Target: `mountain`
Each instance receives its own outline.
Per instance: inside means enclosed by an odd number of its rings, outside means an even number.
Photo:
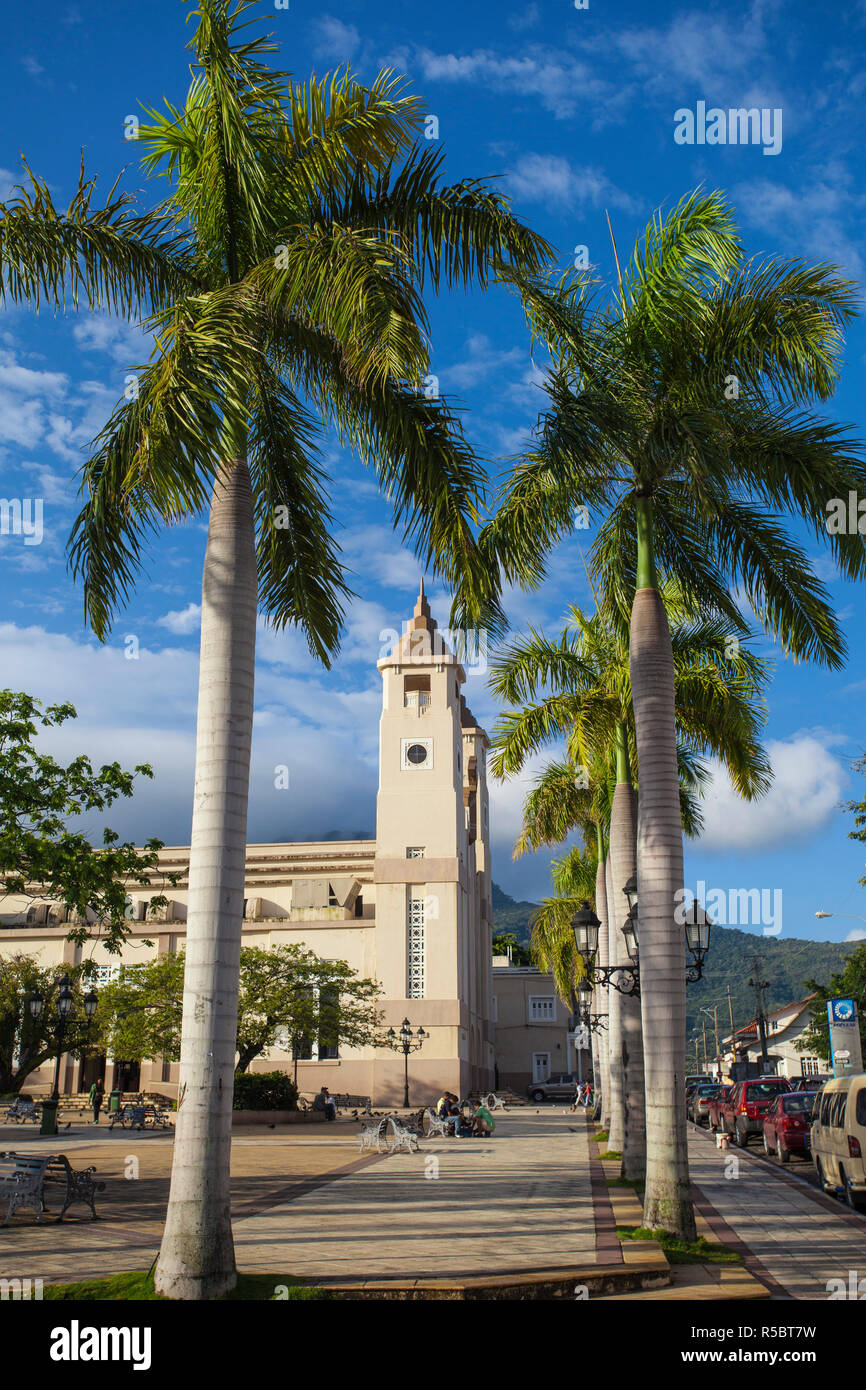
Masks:
[[[713,926],[711,934],[710,949],[704,965],[704,979],[688,986],[688,1033],[707,1022],[709,1047],[713,1023],[700,1009],[718,1007],[720,1037],[730,1032],[730,1016],[727,992],[729,987],[735,1027],[739,1028],[754,1018],[756,1010],[755,990],[747,983],[754,975],[752,961],[756,953],[762,961],[760,978],[769,984],[763,995],[765,1010],[769,1011],[804,997],[807,977],[826,982],[831,974],[841,971],[858,942],[832,943],[798,938],[766,937],[731,928]],[[538,903],[516,901],[493,883],[492,894],[494,930],[513,932],[518,940],[528,944],[530,937],[530,918]]]

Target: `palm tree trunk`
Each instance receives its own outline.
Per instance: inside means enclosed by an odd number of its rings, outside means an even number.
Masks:
[[[640,786],[637,848],[642,1018],[646,1083],[647,1160],[644,1221],[649,1228],[662,1228],[688,1241],[695,1238],[695,1223],[689,1183],[684,1087],[685,1065],[685,952],[683,927],[675,921],[676,894],[683,886],[683,857],[674,709],[674,675],[670,635],[664,606],[657,588],[652,547],[652,503],[648,497],[637,497],[638,530],[638,570],[630,633],[630,670],[636,729]]]
[[[192,823],[178,1111],[168,1211],[155,1278],[156,1290],[173,1298],[207,1300],[233,1289],[237,1279],[230,1216],[230,1158],[233,1081],[237,1034],[238,989],[246,855],[246,830],[253,706],[257,598],[253,503],[247,460],[238,457],[221,468],[214,487],[204,565],[194,807]]]
[[[624,1115],[624,1093],[622,1063],[621,1005],[623,997],[610,984],[607,988],[609,1070],[610,1076],[608,1125],[609,1135],[607,1145],[609,1150],[621,1153],[623,1145]],[[610,833],[610,849],[606,866],[606,881],[607,909],[606,913],[607,963],[612,965],[617,959],[618,951],[616,937],[621,934],[618,928],[618,910],[614,894],[614,830],[611,822]]]
[[[621,995],[620,999],[620,1049],[623,1102],[622,1176],[630,1181],[644,1180],[646,1167],[646,1136],[643,1047],[639,996]],[[627,909],[624,887],[636,869],[636,800],[631,779],[625,726],[620,724],[617,730],[617,782],[614,793],[611,816],[611,847],[613,912],[619,904],[619,920],[624,921]],[[611,961],[627,968],[630,964],[622,929],[611,934]]]
[[[608,1035],[606,1025],[598,1031],[598,1048],[599,1072],[596,1084],[601,1093],[600,1124],[604,1127],[609,1101],[610,1082],[609,1073]],[[596,881],[596,913],[602,922],[599,931],[599,964],[602,964],[602,955],[606,956],[606,928],[607,910],[606,887],[606,868],[605,861],[600,852],[597,864]],[[595,987],[594,996],[598,1014],[603,1015],[607,1014],[607,991],[599,987]],[[599,830],[599,843],[602,837]]]

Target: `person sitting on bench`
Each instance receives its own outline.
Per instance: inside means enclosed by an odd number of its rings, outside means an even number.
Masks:
[[[327,1121],[332,1121],[336,1119],[337,1108],[336,1101],[330,1094],[327,1087],[323,1086],[313,1101],[313,1110],[320,1111],[324,1110]]]

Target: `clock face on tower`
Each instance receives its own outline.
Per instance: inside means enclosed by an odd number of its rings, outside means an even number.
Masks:
[[[403,769],[427,770],[432,768],[433,762],[433,752],[432,739],[401,739],[401,765]]]

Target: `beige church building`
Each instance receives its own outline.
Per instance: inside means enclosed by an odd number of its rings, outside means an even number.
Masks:
[[[409,1061],[412,1104],[435,1100],[445,1087],[460,1095],[494,1086],[491,881],[485,732],[475,721],[461,692],[467,676],[458,656],[448,649],[433,620],[422,583],[414,614],[391,653],[378,661],[382,682],[376,839],[248,846],[243,943],[263,947],[298,942],[325,959],[344,960],[362,976],[379,980],[384,1027],[398,1030],[404,1018],[430,1035]],[[370,1095],[376,1105],[394,1105],[402,1101],[403,1057],[383,1047],[318,1051],[314,1041],[307,1057],[297,1062],[299,1090],[310,1093],[327,1084],[331,1092]],[[118,960],[92,941],[81,948],[65,941],[63,906],[29,898],[2,902],[0,953],[28,953],[59,970],[90,954],[100,967],[96,987],[118,969]],[[170,904],[145,922],[147,889],[132,899],[133,929],[120,963],[136,963],[183,947],[187,906],[188,847],[163,849],[160,866],[178,876],[178,884],[163,887]],[[105,1085],[175,1094],[178,1065],[157,1058],[128,1068],[121,1077],[117,1061],[99,1058],[83,1064],[67,1056],[61,1071],[62,1090],[79,1091],[103,1070]],[[252,1070],[294,1069],[290,1051],[275,1046]],[[27,1079],[26,1090],[37,1093],[49,1090],[54,1070],[47,1065]],[[155,874],[150,894],[164,890]]]

